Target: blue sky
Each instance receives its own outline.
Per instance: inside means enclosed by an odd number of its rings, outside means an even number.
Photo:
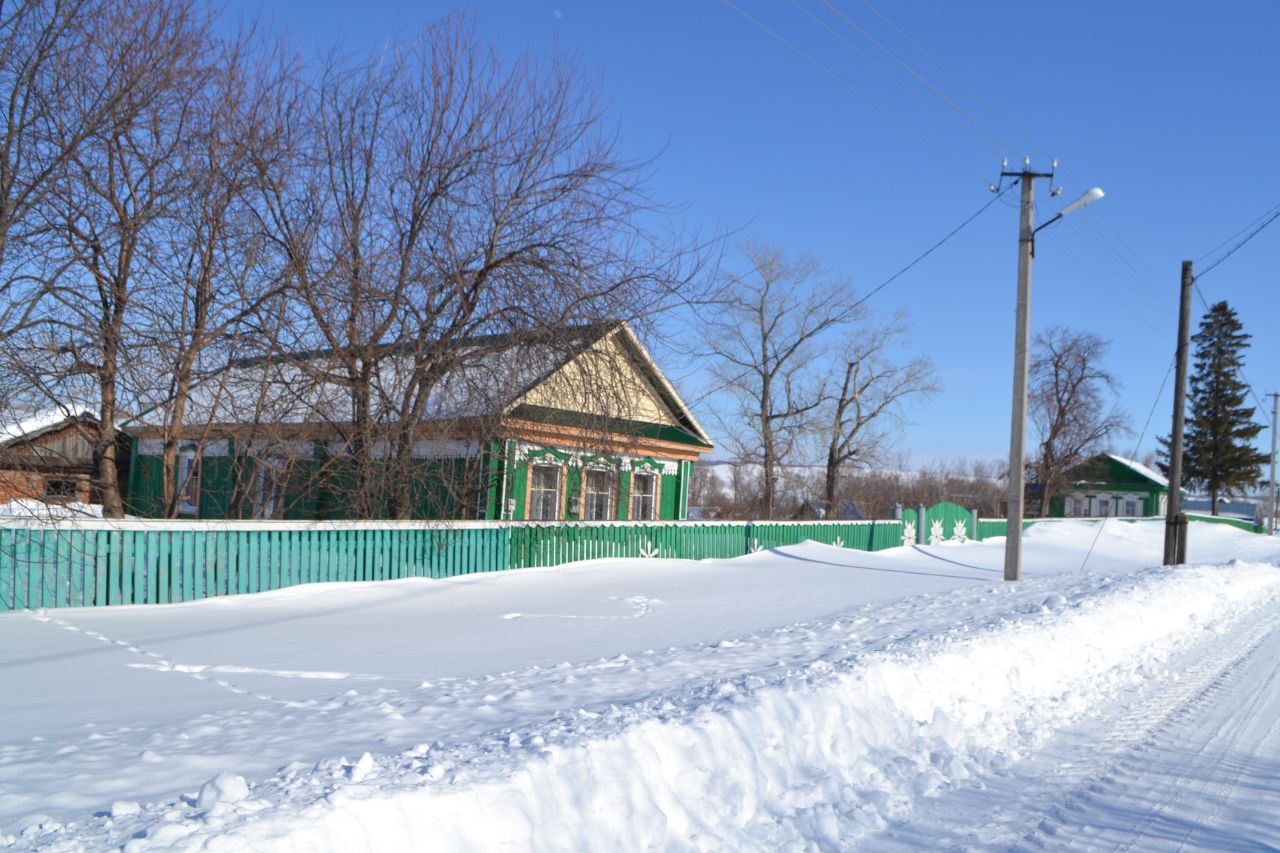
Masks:
[[[1122,381],[1121,405],[1144,434],[1119,441],[1118,451],[1143,455],[1170,426],[1172,378],[1158,397],[1175,345],[1180,262],[1188,258],[1204,268],[1237,242],[1229,239],[1280,204],[1280,181],[1272,163],[1280,133],[1280,71],[1272,57],[1280,23],[1280,6],[1267,0],[1217,3],[893,2],[889,0],[700,0],[631,2],[494,0],[469,4],[241,0],[318,52],[339,41],[353,52],[373,48],[458,8],[475,13],[479,30],[505,55],[566,51],[597,79],[629,156],[656,157],[651,188],[690,228],[732,230],[812,256],[865,292],[882,282],[987,203],[1003,157],[1045,169],[1056,156],[1064,195],[1050,200],[1044,182],[1036,188],[1040,221],[1091,185],[1103,186],[1108,197],[1040,233],[1033,271],[1032,330],[1058,323],[1112,340],[1108,365]],[[911,351],[932,357],[946,391],[910,408],[900,444],[914,462],[1007,457],[1017,248],[1017,203],[1012,192],[936,252],[870,300],[881,315],[905,308],[911,325]],[[1280,336],[1271,307],[1280,277],[1279,222],[1264,231],[1198,282],[1206,301],[1229,300],[1254,338],[1245,371],[1259,398],[1280,386]],[[702,374],[674,356],[663,365],[690,399],[705,389]],[[926,79],[953,107],[920,84],[913,74]]]

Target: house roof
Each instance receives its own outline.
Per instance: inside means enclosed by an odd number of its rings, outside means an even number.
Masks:
[[[1109,453],[1105,455],[1117,463],[1133,471],[1143,477],[1150,480],[1157,485],[1168,489],[1169,484],[1167,478],[1150,468],[1136,461],[1118,455],[1113,453]]]
[[[674,440],[710,447],[712,442],[626,323],[616,320],[568,326],[543,339],[519,341],[508,335],[485,335],[460,340],[454,347],[464,356],[435,383],[426,402],[424,420],[445,421],[497,417],[523,417],[557,423],[576,414],[571,397],[590,400],[602,396],[580,383],[575,394],[565,392],[563,377],[576,364],[580,375],[603,366],[632,376],[613,390],[650,400],[649,412],[662,410],[661,426]],[[188,422],[301,424],[311,422],[345,423],[350,420],[352,397],[332,359],[332,351],[318,350],[271,358],[233,360],[223,372],[203,380],[192,394]],[[395,418],[395,400],[412,386],[410,349],[389,345],[373,379],[377,395],[375,418]],[[157,408],[135,420],[134,427],[159,426],[163,409]],[[609,421],[621,427],[649,420],[624,410]],[[590,353],[609,349],[608,360],[589,360]]]
[[[0,424],[0,449],[24,441],[28,441],[65,426],[74,421],[84,419],[93,419],[97,416],[87,408],[56,406],[45,411],[30,415],[17,423]]]

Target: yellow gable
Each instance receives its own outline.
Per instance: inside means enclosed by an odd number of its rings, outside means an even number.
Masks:
[[[624,348],[619,333],[605,335],[516,400],[515,405],[523,404],[578,412],[610,419],[622,419],[680,427],[679,421],[635,361],[636,356],[629,355]]]

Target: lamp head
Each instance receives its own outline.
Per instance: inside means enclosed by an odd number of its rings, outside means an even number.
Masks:
[[[1058,216],[1064,216],[1078,209],[1094,202],[1104,197],[1105,193],[1101,188],[1095,187],[1088,190],[1077,199],[1063,208]]]

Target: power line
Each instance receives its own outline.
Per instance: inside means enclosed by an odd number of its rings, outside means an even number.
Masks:
[[[1195,261],[1196,264],[1202,263],[1204,259],[1213,254],[1227,244],[1256,225],[1278,208],[1273,208],[1259,216],[1236,232],[1219,243]]]
[[[989,201],[951,230],[937,242],[854,303],[853,308],[857,308],[926,258],[951,239],[988,209],[1006,193],[1019,183],[1016,179],[1006,187],[995,194]],[[745,371],[722,382],[687,403],[690,408],[745,377],[751,371]]]
[[[1168,381],[1176,364],[1176,353],[1174,354],[1154,400],[1143,428],[1135,444],[1135,449],[1129,458],[1137,462],[1137,456]],[[1107,519],[1104,516],[1101,522],[1081,565],[1081,571],[1084,570],[1099,540]]]
[[[861,304],[905,273],[949,240],[984,212],[1012,188],[1018,184],[1018,180],[1014,180],[1006,187],[998,192],[976,212],[962,222],[940,240],[896,273],[891,276],[855,303],[855,307]]]
[[[890,109],[823,63],[810,55],[797,46],[729,0],[720,0],[723,4],[769,36],[821,71],[842,86],[862,98],[895,123],[919,139],[929,147],[965,170],[986,185],[988,180],[948,151],[935,143],[926,135],[912,126]]]
[[[927,106],[952,123],[971,139],[999,158],[1001,152],[994,148],[984,140],[973,135],[967,127],[957,123],[938,107],[936,103],[923,95],[900,77],[896,75],[803,5],[797,0],[789,0],[790,4],[817,25],[825,30],[844,45]],[[873,39],[851,22],[849,24],[875,44]]]
[[[1195,276],[1197,281],[1202,278],[1246,244],[1273,222],[1280,217],[1280,206],[1276,206],[1265,220],[1223,255]]]
[[[1009,144],[958,104],[893,51],[884,45],[828,0],[819,0],[826,8],[852,29],[889,57],[898,65],[941,100],[1002,148],[1006,154],[1010,149]],[[882,16],[886,23],[894,25]]]

